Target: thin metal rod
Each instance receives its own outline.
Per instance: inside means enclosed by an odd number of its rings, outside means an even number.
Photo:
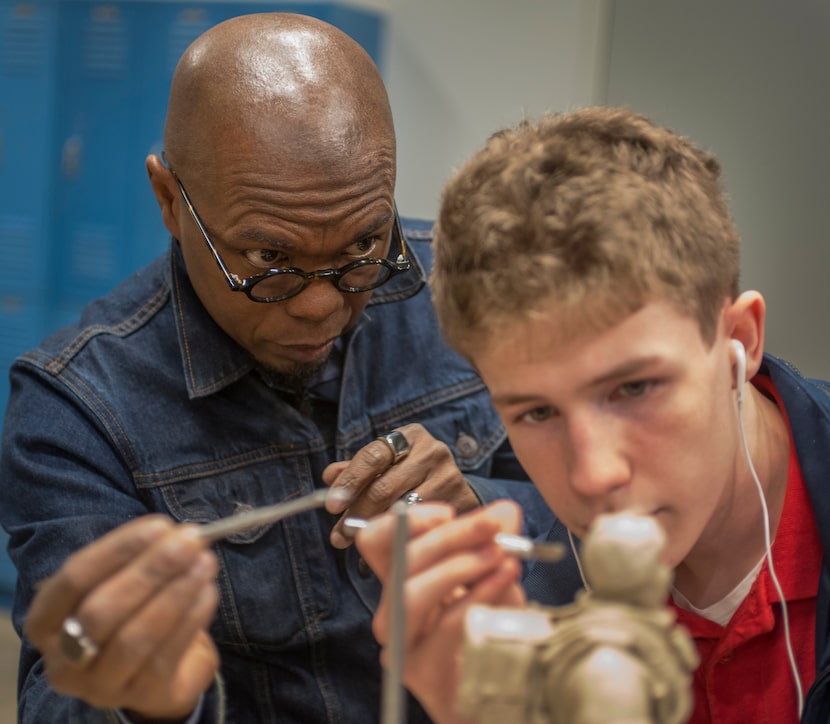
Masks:
[[[556,562],[562,560],[566,554],[566,547],[560,542],[536,542],[529,538],[522,536],[504,533],[497,533],[494,538],[495,542],[503,551],[523,560],[537,560],[545,562]],[[351,516],[343,519],[344,528],[356,531],[367,527],[368,521],[362,518]]]
[[[505,551],[523,560],[536,560],[546,562],[556,562],[562,560],[566,554],[566,548],[563,543],[553,542],[538,543],[527,537],[504,533],[500,533],[495,536],[496,543]]]
[[[404,587],[406,575],[406,548],[408,533],[407,505],[399,500],[392,506],[391,510],[395,516],[395,525],[390,583],[390,631],[387,664],[383,671],[382,692],[382,709],[381,724],[403,724],[405,720],[403,676],[405,626]]]
[[[330,495],[334,499],[338,499],[338,489],[322,488],[292,501],[256,508],[246,512],[232,515],[201,526],[199,533],[201,537],[211,543],[222,539],[234,534],[276,522],[292,515],[324,506]]]

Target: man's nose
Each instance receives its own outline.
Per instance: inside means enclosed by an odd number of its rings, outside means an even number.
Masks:
[[[578,417],[569,421],[568,431],[569,439],[569,475],[572,488],[581,495],[590,498],[601,498],[617,491],[628,484],[631,477],[631,466],[625,447],[621,421],[609,419],[601,414],[591,414]]]
[[[286,312],[291,316],[313,321],[322,321],[343,307],[345,292],[340,291],[332,282],[330,277],[319,277],[314,279],[299,293],[283,302]]]

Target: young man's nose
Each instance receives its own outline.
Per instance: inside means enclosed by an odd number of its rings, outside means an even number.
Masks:
[[[623,451],[620,438],[615,429],[615,424],[595,417],[570,422],[569,428],[569,475],[572,488],[581,495],[590,498],[603,497],[626,485],[630,479],[631,471],[629,462]]]

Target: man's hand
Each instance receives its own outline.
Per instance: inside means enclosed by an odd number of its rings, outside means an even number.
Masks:
[[[517,582],[521,567],[518,561],[498,547],[494,539],[498,532],[517,533],[521,530],[521,511],[513,502],[501,501],[456,518],[451,507],[429,504],[413,506],[408,513],[410,541],[407,547],[407,572],[404,595],[405,619],[405,649],[404,684],[421,702],[434,720],[443,724],[463,722],[455,713],[455,705],[466,612],[472,604],[522,606],[525,602],[524,594]],[[374,635],[382,646],[388,645],[390,628],[389,616],[391,591],[389,585],[395,516],[385,514],[357,534],[357,547],[384,585],[382,600],[373,622]]]
[[[459,470],[448,447],[436,439],[421,424],[411,424],[396,428],[409,442],[410,451],[396,463],[394,453],[385,441],[376,439],[358,451],[352,460],[330,464],[323,473],[323,480],[328,486],[345,489],[354,500],[349,507],[349,516],[368,518],[388,510],[392,504],[410,491],[415,491],[424,501],[439,501],[449,503],[457,512],[464,512],[479,505],[479,501]],[[343,530],[342,521],[334,527],[331,537],[332,546],[344,548],[352,543],[351,533]],[[328,506],[329,512],[341,513],[344,509]]]
[[[72,555],[55,574],[41,583],[31,605],[25,624],[25,635],[41,652],[48,681],[57,692],[78,698],[97,708],[130,710],[145,718],[182,719],[191,713],[212,682],[219,665],[218,653],[207,631],[219,600],[214,580],[217,567],[215,556],[195,534],[195,526],[179,525],[161,516],[148,516],[128,523]],[[88,663],[73,662],[61,647],[62,624],[67,617],[75,617],[99,651]]]

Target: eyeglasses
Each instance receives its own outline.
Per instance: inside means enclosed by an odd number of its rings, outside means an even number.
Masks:
[[[231,291],[244,292],[252,301],[266,303],[283,301],[299,294],[317,278],[327,278],[340,292],[355,293],[370,291],[385,283],[393,276],[409,270],[411,265],[407,255],[406,243],[402,231],[398,214],[395,209],[392,240],[397,239],[401,251],[395,262],[382,258],[367,258],[354,261],[337,269],[330,268],[307,272],[298,268],[283,268],[271,269],[257,275],[243,279],[229,270],[209,236],[183,185],[175,172],[170,169],[190,214],[199,229],[225,278]]]

